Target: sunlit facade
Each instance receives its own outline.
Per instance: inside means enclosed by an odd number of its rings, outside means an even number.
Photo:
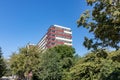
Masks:
[[[40,49],[46,49],[51,48],[57,45],[65,45],[72,46],[72,32],[70,28],[65,27],[57,25],[51,25],[47,32],[43,37],[38,43],[39,44],[37,44]]]

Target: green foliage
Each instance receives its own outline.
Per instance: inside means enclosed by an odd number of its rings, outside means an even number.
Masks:
[[[39,47],[33,46],[29,46],[28,44],[28,46],[24,48],[20,48],[18,53],[16,55],[15,53],[11,56],[10,63],[11,69],[13,74],[17,74],[19,76],[23,78],[28,76],[29,72],[31,72],[32,70],[33,75],[37,76],[36,72],[38,71],[39,67],[40,60],[41,58],[40,57],[41,53],[39,49],[37,48]]]
[[[61,45],[49,49],[47,50],[43,53],[41,53],[37,47],[33,46],[34,47],[29,47],[21,48],[18,53],[19,54],[14,54],[12,55],[10,60],[11,68],[14,74],[16,74],[23,78],[31,71],[33,72],[33,80],[115,80],[113,79],[118,80],[120,79],[120,63],[119,58],[120,54],[120,50],[111,52],[108,52],[104,50],[100,50],[94,51],[90,53],[83,57],[78,57],[80,56],[75,55],[75,49],[69,46]]]
[[[4,60],[2,56],[2,52],[0,47],[0,79],[6,72],[6,65]]]
[[[116,51],[113,51],[109,56],[109,58],[113,60],[114,61],[120,62],[120,50]]]
[[[115,60],[112,59],[115,55],[117,57],[118,56],[120,55],[120,50],[118,51],[113,52],[109,53],[105,52],[107,51],[100,50],[99,51],[93,52],[88,54],[84,57],[80,59],[79,60],[70,70],[70,75],[72,76],[71,79],[68,80],[119,80],[120,78],[120,62],[118,61],[117,60],[119,59],[115,58],[117,59]],[[105,56],[101,56],[103,53],[107,55]],[[119,53],[117,54],[116,54],[113,53]],[[110,56],[113,55],[114,54],[114,55],[114,56]],[[99,53],[99,57],[98,55]]]
[[[76,22],[78,23],[78,27],[82,26],[90,31],[88,32],[94,34],[94,37],[90,39],[86,37],[85,36],[84,46],[88,48],[89,49],[94,49],[94,51],[93,52],[88,54],[80,59],[79,60],[75,65],[75,66],[70,69],[70,75],[72,76],[70,80],[119,80],[120,78],[120,49],[119,51],[120,45],[120,0],[86,0],[88,5],[92,7],[93,8],[90,12],[90,10],[86,10],[80,17],[80,19]],[[118,51],[111,52],[109,53],[104,50],[103,49],[104,47],[111,47],[116,49]],[[102,49],[101,51],[100,48],[102,48]]]
[[[4,76],[12,76],[12,72],[10,66],[9,59],[5,59],[4,62],[5,60],[6,68],[6,74],[5,72]]]
[[[69,77],[68,74],[69,70],[71,67],[72,65],[73,67],[73,63],[74,57],[73,59],[75,51],[72,47],[71,47],[63,45],[59,45],[61,46],[57,46],[47,50],[43,55],[42,58],[41,68],[39,73],[40,73],[39,75],[40,79],[38,80],[68,80],[67,77]]]
[[[101,48],[109,46],[113,48],[119,49],[120,47],[120,0],[86,0],[88,5],[93,7],[92,11],[86,10],[86,12],[85,12],[81,15],[79,20],[77,21],[78,25],[79,28],[79,26],[83,26],[83,27],[88,29],[90,31],[88,32],[94,33],[94,38],[88,39],[86,36],[85,39],[84,46],[88,48],[89,49],[93,48],[94,49],[96,50],[97,49],[101,47]]]
[[[116,69],[105,79],[108,80],[120,80],[120,68]]]
[[[23,79],[24,79],[25,75],[26,77],[31,70],[33,74],[33,79],[38,80],[67,80],[67,78],[71,76],[67,74],[69,74],[69,70],[73,65],[75,60],[76,61],[77,61],[74,56],[75,51],[74,48],[68,46],[62,45],[59,46],[57,46],[47,50],[48,51],[43,52],[39,52],[41,51],[35,46],[30,47],[20,48],[18,53],[16,55],[15,53],[11,56],[10,63],[11,68],[12,72],[12,73],[16,75],[16,74]]]

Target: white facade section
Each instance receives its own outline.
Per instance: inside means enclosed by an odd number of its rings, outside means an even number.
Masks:
[[[72,46],[72,44],[70,43],[65,43],[63,44]]]
[[[53,25],[53,26],[65,29],[72,30],[69,28],[58,25]]]
[[[41,49],[45,49],[46,47],[46,43],[47,45],[46,39],[47,35],[45,35],[40,41],[38,44],[39,48]]]
[[[42,42],[37,45],[42,46],[46,44],[46,40],[43,40]]]
[[[40,47],[45,47],[47,42],[45,42],[41,44]]]
[[[72,39],[68,39],[59,37],[55,37],[56,39],[65,41],[72,42]]]
[[[46,34],[40,41],[38,44],[40,46],[44,43],[47,36]]]
[[[63,31],[65,32],[63,33],[72,34],[72,32],[67,31]]]

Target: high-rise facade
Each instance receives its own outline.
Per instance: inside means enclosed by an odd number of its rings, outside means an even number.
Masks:
[[[44,36],[38,43],[39,44],[37,44],[40,49],[47,49],[53,47],[57,45],[65,45],[72,46],[72,32],[70,28],[65,27],[57,25],[51,25],[47,32]]]

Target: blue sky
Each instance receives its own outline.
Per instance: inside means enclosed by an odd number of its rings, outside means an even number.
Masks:
[[[6,58],[8,58],[13,52],[17,51],[20,47],[24,47],[26,44],[30,42],[30,43],[37,44],[38,42],[43,36],[47,31],[50,25],[55,24],[57,24],[63,26],[69,27],[72,29],[73,33],[73,46],[76,50],[76,54],[77,53],[82,56],[88,52],[86,48],[82,45],[84,38],[84,36],[92,36],[83,28],[77,28],[77,24],[76,22],[79,18],[81,13],[82,14],[86,9],[90,9],[89,8],[86,3],[85,0],[0,0],[0,45],[4,54],[2,55]]]

